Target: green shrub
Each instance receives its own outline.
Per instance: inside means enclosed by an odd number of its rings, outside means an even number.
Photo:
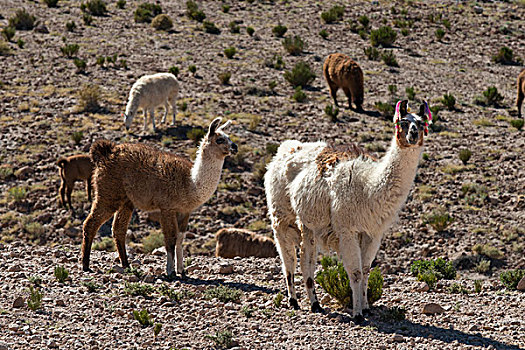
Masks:
[[[173,23],[171,19],[168,15],[164,14],[160,14],[153,18],[152,23],[151,21],[151,26],[157,30],[161,30],[166,31],[170,30],[173,26]]]
[[[126,0],[118,0],[116,3],[117,8],[122,9],[124,9],[126,5]]]
[[[380,45],[383,47],[390,47],[395,41],[397,37],[397,33],[389,26],[383,26],[376,30],[372,30],[370,34],[370,40],[372,46],[376,47]]]
[[[145,309],[144,309],[139,312],[140,311],[133,310],[133,315],[134,319],[138,321],[143,327],[149,327],[153,326],[154,322],[152,316],[150,316],[147,310]]]
[[[319,33],[319,34],[322,38],[326,40],[327,39],[329,35],[327,31],[324,29],[322,29]]]
[[[456,101],[455,97],[451,94],[445,94],[444,93],[443,98],[441,101],[446,108],[451,111],[455,109],[455,105]]]
[[[93,250],[101,251],[114,252],[116,249],[114,241],[111,237],[105,237],[101,239],[101,241],[93,243]]]
[[[311,69],[308,63],[302,61],[298,61],[291,71],[285,71],[284,76],[285,80],[289,82],[294,88],[300,86],[303,88],[309,85],[316,77],[314,73]]]
[[[74,62],[74,64],[77,68],[77,72],[80,73],[84,73],[87,66],[87,65],[86,61],[78,58],[75,58],[73,62]]]
[[[155,288],[148,284],[141,283],[125,282],[124,292],[129,295],[132,296],[138,296],[149,297],[155,292]]]
[[[214,334],[216,335],[205,335],[205,338],[211,340],[215,343],[215,348],[222,349],[229,348],[232,346],[233,338],[231,331],[227,330],[222,330],[224,331],[219,331]]]
[[[432,213],[424,216],[424,223],[429,224],[438,232],[442,232],[453,222],[453,218],[449,214],[446,209],[442,208],[437,209],[432,211]]]
[[[36,287],[37,286],[41,286],[43,281],[42,277],[37,275],[33,275],[28,278],[28,280],[32,285]]]
[[[495,86],[490,86],[487,90],[483,92],[483,96],[481,97],[477,97],[474,102],[479,105],[488,106],[493,106],[498,107],[503,100],[503,96],[500,94]]]
[[[272,29],[272,33],[277,37],[283,37],[287,31],[288,30],[286,26],[279,24]]]
[[[497,54],[492,57],[492,60],[496,63],[504,64],[505,65],[509,65],[514,64],[514,55],[513,50],[507,47],[502,47]]]
[[[229,72],[221,72],[223,73],[219,73],[218,78],[222,85],[228,85],[230,81],[231,75],[231,73]]]
[[[516,270],[512,270],[506,271],[500,274],[500,279],[503,285],[509,290],[516,290],[519,282],[525,275],[525,269],[514,269]]]
[[[282,303],[283,298],[284,300],[284,295],[280,292],[279,291],[275,297],[274,297],[273,301],[274,305],[276,308],[280,308]]]
[[[482,280],[475,280],[474,283],[474,289],[475,293],[479,293],[478,294],[482,291],[482,284],[483,284]]]
[[[230,32],[234,34],[239,34],[240,32],[240,26],[235,22],[237,21],[231,21],[229,24]]]
[[[339,113],[339,109],[336,107],[334,108],[331,104],[327,104],[325,108],[325,114],[329,117],[332,122],[336,122],[338,119],[337,117]]]
[[[224,51],[225,56],[229,59],[232,59],[236,53],[237,51],[235,47],[231,47],[224,49]]]
[[[67,279],[69,276],[69,272],[65,267],[61,266],[56,266],[54,269],[54,275],[59,283],[64,283]]]
[[[5,180],[12,176],[14,172],[13,168],[10,166],[6,164],[4,164],[0,166],[0,178],[1,180]]]
[[[16,31],[17,30],[13,27],[6,27],[2,29],[2,35],[5,39],[6,41],[10,42],[15,35]]]
[[[459,157],[463,164],[466,165],[469,160],[470,160],[472,153],[469,149],[461,149],[459,153]]]
[[[289,37],[285,38],[283,41],[283,46],[286,51],[290,54],[296,56],[301,54],[306,46],[306,45],[302,39],[298,36],[294,36],[293,38]]]
[[[383,116],[388,117],[393,117],[394,113],[394,109],[395,109],[393,105],[389,103],[386,103],[379,101],[375,103],[375,107]]]
[[[417,276],[418,281],[424,282],[428,285],[430,289],[434,289],[438,279],[437,278],[436,274],[432,271],[428,271],[420,273]]]
[[[41,308],[43,295],[42,294],[38,288],[34,288],[31,284],[29,287],[29,296],[27,302],[28,307],[33,311],[37,311],[36,310]]]
[[[190,65],[188,68],[189,71],[194,75],[196,74],[197,68],[195,65]]]
[[[521,130],[523,128],[524,124],[524,119],[515,119],[510,121],[511,126],[517,129],[517,130]]]
[[[409,34],[409,30],[407,28],[403,28],[402,30],[401,28],[401,34],[404,36],[408,36]]]
[[[25,9],[20,9],[15,12],[15,13],[14,17],[9,18],[8,23],[8,27],[12,27],[17,29],[18,30],[32,30],[34,27],[36,19],[33,15],[29,14]]]
[[[168,72],[176,76],[180,73],[180,68],[177,66],[173,66],[168,69]]]
[[[142,241],[142,248],[145,253],[150,253],[154,250],[160,247],[164,246],[164,237],[162,233],[163,232],[157,231],[151,231],[148,236],[144,237]],[[191,129],[194,130],[196,129]]]
[[[470,294],[470,291],[465,287],[458,283],[453,283],[452,285],[447,288],[447,291],[452,294],[462,294],[466,295]]]
[[[204,20],[206,21],[203,21],[203,28],[206,33],[213,34],[220,34],[221,32],[220,30],[213,22]]]
[[[154,326],[154,338],[156,339],[162,328],[162,324],[160,323],[156,323]]]
[[[186,4],[187,9],[186,13],[187,17],[198,22],[202,22],[206,17],[206,16],[203,11],[200,10],[196,2],[194,1],[187,1]]]
[[[265,66],[271,68],[277,69],[279,70],[284,68],[285,66],[282,56],[274,54],[272,58],[270,59],[266,59],[265,62]]]
[[[225,5],[227,4],[221,6],[223,7],[221,8],[222,12],[227,13],[228,13],[231,7],[230,5]]]
[[[504,257],[504,253],[502,251],[495,247],[488,244],[477,244],[473,246],[472,250],[479,255],[482,255],[487,257],[491,259],[501,259]]]
[[[399,65],[396,59],[396,57],[393,51],[387,50],[386,50],[381,54],[381,58],[386,65],[388,66],[395,67],[399,67]]]
[[[255,31],[256,30],[252,27],[248,26],[246,29],[246,31],[249,36],[253,36],[253,35]]]
[[[277,86],[277,82],[273,80],[269,82],[268,85],[269,88],[273,93],[276,86]]]
[[[25,45],[25,41],[23,39],[19,38],[16,43],[19,48],[22,49],[23,49],[23,48]]]
[[[474,268],[475,271],[483,274],[488,272],[491,268],[491,261],[486,259],[483,259],[478,262],[478,263]]]
[[[352,305],[352,293],[348,276],[344,268],[342,263],[338,261],[336,257],[323,256],[321,260],[322,270],[318,272],[315,278],[316,282],[331,296],[337,300],[340,305],[344,307]],[[368,288],[367,293],[369,306],[371,305],[380,298],[382,294],[383,278],[381,275],[380,270],[376,267],[371,271],[368,283]]]
[[[61,47],[61,50],[62,54],[68,58],[72,58],[73,57],[78,53],[79,49],[79,45],[77,44],[66,44],[65,46]]]
[[[57,7],[58,0],[42,0],[42,2],[46,4],[49,8],[52,8]]]
[[[151,3],[141,3],[137,8],[134,13],[134,21],[137,23],[150,23],[152,20],[154,18],[162,13],[162,9],[160,5],[155,4]]]
[[[369,18],[365,15],[363,15],[358,18],[358,22],[362,25],[363,28],[367,29],[369,26]]]
[[[83,132],[81,131],[76,131],[71,134],[71,139],[76,143],[74,144],[79,145],[83,137]]]
[[[91,15],[87,13],[84,13],[82,19],[83,17],[83,20],[84,24],[88,26],[92,24],[93,19]]]
[[[321,13],[321,18],[325,23],[330,24],[339,21],[341,21],[343,17],[345,9],[343,6],[334,6],[327,11]]]
[[[194,127],[187,132],[187,138],[193,141],[194,141],[195,144],[198,144],[202,138],[206,135],[206,131],[204,129],[200,128],[196,128]]]
[[[445,34],[445,31],[443,29],[439,28],[435,31],[435,34],[436,38],[440,41],[442,40]]]
[[[416,277],[429,272],[435,275],[437,280],[444,279],[448,280],[452,280],[456,278],[457,272],[452,263],[440,258],[432,260],[418,260],[413,262],[411,266],[411,274]]]
[[[380,54],[379,50],[374,47],[368,47],[363,49],[365,54],[369,60],[377,61],[379,58]]]
[[[215,298],[224,303],[233,302],[239,302],[242,294],[241,290],[228,287],[226,286],[221,285],[207,289],[204,293],[204,297],[207,299],[213,299]]]
[[[73,32],[76,28],[76,23],[73,21],[68,21],[70,22],[66,22],[66,30],[70,32]]]
[[[94,16],[103,16],[105,15],[107,11],[106,4],[103,0],[89,0],[85,3],[81,3],[81,10],[89,13]]]
[[[100,87],[97,85],[90,85],[88,84],[83,86],[79,92],[79,106],[82,111],[89,112],[96,112],[100,107],[99,101],[100,95]]]
[[[243,316],[247,318],[251,318],[252,317],[255,310],[256,309],[251,308],[248,306],[243,306],[240,312]]]
[[[382,311],[381,316],[380,316],[383,321],[389,322],[391,321],[400,322],[406,319],[406,309],[403,307],[399,307],[395,306],[386,309]]]
[[[100,285],[93,281],[84,281],[83,280],[82,285],[86,287],[87,291],[90,293],[94,293],[101,288],[101,285]]]
[[[0,40],[0,56],[7,56],[11,54],[11,50],[8,44],[8,43],[3,40]]]
[[[26,198],[27,194],[27,191],[25,187],[17,186],[18,187],[13,187],[8,190],[7,197],[8,201],[17,203],[22,201],[22,200]]]
[[[303,90],[301,86],[297,86],[299,87],[296,87],[294,93],[292,97],[295,101],[300,103],[305,101],[307,98],[307,97]]]
[[[410,100],[415,100],[416,93],[414,88],[413,87],[409,87],[405,89],[407,96],[407,98]]]

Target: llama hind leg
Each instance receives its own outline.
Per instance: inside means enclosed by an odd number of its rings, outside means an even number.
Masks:
[[[167,254],[167,258],[166,273],[168,277],[175,276],[174,264],[175,252],[175,248],[177,240],[179,234],[177,218],[177,213],[172,211],[161,210],[161,226],[164,237],[165,246]]]
[[[381,242],[382,235],[375,236],[371,237],[366,234],[362,234],[361,241],[361,254],[362,260],[363,278],[362,289],[361,293],[363,297],[363,309],[368,311],[369,307],[367,292],[368,286],[368,281],[372,263],[379,249]]]
[[[323,310],[319,304],[315,291],[314,280],[315,265],[316,261],[315,257],[316,249],[313,233],[311,230],[303,226],[302,231],[302,238],[301,253],[300,257],[301,261],[301,268],[307,293],[311,306],[311,312],[323,312]]]
[[[143,131],[146,132],[147,130],[147,109],[145,108],[144,107],[143,112],[144,122]]]
[[[185,231],[187,230],[187,226],[189,218],[189,214],[177,213],[177,219],[178,229],[179,231],[176,240],[175,256],[176,258],[175,263],[176,261],[176,270],[179,275],[183,278],[185,277],[183,262],[183,253],[182,244],[184,237]]]
[[[172,109],[173,116],[172,125],[173,127],[176,123],[176,114],[177,116],[176,107],[176,98],[174,97],[170,99],[169,104],[171,105]]]
[[[74,186],[74,182],[68,182],[66,187],[66,191],[67,201],[69,205],[70,210],[72,211],[74,210],[72,206],[72,204],[71,197]]]
[[[150,116],[152,124],[152,127],[154,132],[156,131],[155,118],[155,110],[156,109],[152,108],[150,110]]]
[[[521,118],[522,114],[521,112],[523,100],[525,99],[525,92],[523,91],[521,91],[520,86],[518,86],[517,103],[516,101],[518,112],[518,118]]]
[[[91,248],[93,240],[100,226],[110,218],[115,211],[109,208],[98,205],[95,200],[90,213],[84,222],[83,227],[82,257],[83,271],[90,271],[89,267],[90,257]]]
[[[126,202],[114,215],[112,229],[112,233],[122,266],[125,268],[129,267],[126,250],[125,243],[126,234],[127,230],[132,214],[133,210],[133,206],[130,202]]]
[[[353,305],[353,315],[358,321],[362,320],[363,297],[362,292],[363,276],[361,255],[361,251],[357,233],[349,232],[340,234],[339,252],[341,256],[344,267],[349,277],[352,291]]]
[[[164,112],[163,117],[161,121],[162,125],[163,124],[166,122],[166,118],[168,113],[169,107],[168,101],[166,101],[164,105]]]
[[[343,87],[343,90],[348,100],[348,105],[351,110],[352,108],[352,94],[351,90],[347,87]]]
[[[338,89],[339,89],[337,85],[331,82],[328,82],[328,84],[331,96],[333,98],[335,106],[339,107],[337,100],[337,93]]]
[[[67,209],[67,205],[65,197],[66,188],[66,184],[64,180],[62,179],[60,188],[59,189],[60,198],[59,199],[59,204]]]
[[[296,246],[293,238],[298,236],[299,232],[295,224],[291,223],[276,222],[279,221],[272,217],[273,228],[276,240],[277,247],[282,263],[282,269],[286,282],[289,300],[289,304],[295,309],[299,309],[294,283],[294,275],[296,268],[297,261],[296,250]]]

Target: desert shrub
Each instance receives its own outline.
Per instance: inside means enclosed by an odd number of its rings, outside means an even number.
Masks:
[[[107,10],[106,3],[102,0],[89,0],[85,3],[81,3],[81,10],[89,13],[94,16],[103,16],[106,14]]]
[[[273,80],[269,82],[268,85],[269,89],[273,92],[277,85],[277,82]]]
[[[514,60],[514,55],[513,50],[507,47],[502,47],[496,55],[492,56],[492,58],[493,62],[506,65],[510,65],[515,63]]]
[[[363,28],[367,29],[369,26],[369,18],[365,15],[363,15],[358,18],[358,22],[362,25]]]
[[[418,260],[413,262],[411,266],[411,274],[417,277],[419,274],[427,272],[433,272],[438,280],[444,279],[448,280],[452,280],[456,278],[457,273],[454,267],[451,262],[449,262],[442,258],[438,258],[433,260]]]
[[[195,65],[190,65],[188,68],[188,69],[190,72],[191,73],[194,75],[196,74],[197,68]]]
[[[389,50],[385,50],[381,55],[381,58],[386,65],[388,66],[395,67],[399,67],[399,65],[396,59],[396,57],[393,51]]]
[[[224,51],[225,56],[229,59],[232,59],[236,53],[237,51],[235,47],[231,47],[224,49]]]
[[[321,14],[321,18],[325,23],[330,24],[339,21],[341,21],[343,17],[345,9],[343,6],[333,6],[333,7],[328,10],[329,11],[323,12]]]
[[[483,259],[479,261],[474,268],[475,271],[482,274],[486,273],[490,270],[491,266],[491,261],[486,259]]]
[[[33,275],[28,278],[28,281],[36,287],[37,286],[41,286],[43,281],[42,277],[38,275]]]
[[[138,321],[143,327],[150,327],[154,324],[152,316],[150,316],[147,310],[143,308],[140,312],[136,310],[133,310],[133,315],[134,319]]]
[[[406,319],[406,309],[403,307],[399,307],[395,306],[386,309],[382,311],[380,318],[384,321],[389,322],[393,321],[398,322],[402,321]]]
[[[83,280],[82,285],[86,287],[87,291],[90,293],[94,293],[101,288],[101,285],[100,285],[93,281],[84,281]]]
[[[253,27],[249,26],[246,29],[246,31],[249,36],[253,36],[253,35],[255,31],[255,29]]]
[[[29,14],[25,9],[20,9],[15,12],[15,15],[8,20],[8,27],[12,27],[17,29],[18,30],[32,30],[34,27],[36,19],[33,15]]]
[[[525,269],[514,269],[516,270],[512,270],[506,271],[500,274],[500,280],[505,287],[509,290],[516,290],[519,282],[525,275]]]
[[[413,87],[409,87],[405,89],[407,96],[407,98],[410,100],[415,100],[416,93],[414,88]]]
[[[469,160],[470,160],[472,153],[469,149],[463,149],[459,151],[459,157],[463,164],[466,165]]]
[[[244,305],[240,311],[240,312],[244,317],[248,318],[252,317],[255,310],[256,309],[250,308],[251,307]]]
[[[239,302],[242,294],[241,290],[221,285],[219,286],[207,289],[204,293],[204,297],[207,299],[213,299],[215,298],[224,303],[231,302]]]
[[[17,30],[13,27],[6,27],[2,29],[2,35],[5,39],[6,41],[10,42],[15,35],[16,31]]]
[[[142,241],[142,249],[143,249],[145,253],[150,253],[154,250],[160,247],[164,246],[164,237],[161,231],[154,231],[150,232],[148,236],[144,237]],[[191,129],[194,130],[196,129]]]
[[[58,0],[42,0],[42,2],[46,4],[49,8],[52,8],[57,7]]]
[[[186,12],[187,17],[198,22],[202,22],[206,17],[206,16],[203,11],[200,10],[196,2],[194,1],[187,1],[186,4],[187,11]]]
[[[397,37],[397,33],[389,26],[383,26],[376,30],[372,30],[370,34],[370,40],[372,46],[376,47],[380,45],[384,47],[390,47],[395,41]]]
[[[442,232],[453,222],[453,218],[449,214],[445,208],[439,208],[434,210],[428,215],[424,216],[424,223],[429,224],[438,232]]]
[[[77,44],[66,44],[65,46],[61,47],[61,50],[62,54],[68,58],[72,58],[73,57],[78,53],[79,49],[79,45]]]
[[[294,93],[292,97],[295,101],[300,103],[305,101],[307,98],[307,97],[303,90],[301,86],[297,86],[299,87],[296,87]]]
[[[436,38],[440,41],[442,40],[445,34],[445,31],[443,29],[439,28],[437,30],[436,28],[435,34]]]
[[[227,13],[228,13],[231,7],[230,5],[224,4],[221,8],[222,12]]]
[[[82,18],[85,25],[89,25],[88,26],[92,24],[93,19],[91,15],[87,13],[84,13]]]
[[[375,103],[375,107],[383,116],[388,117],[393,117],[394,113],[394,106],[390,103],[386,103],[379,101]]]
[[[231,33],[236,34],[240,33],[240,27],[236,21],[231,21],[228,26],[229,26],[230,30]]]
[[[1,180],[5,180],[13,175],[14,171],[12,167],[8,165],[5,164],[0,166],[0,178]]]
[[[210,340],[214,342],[215,346],[215,348],[222,349],[228,348],[232,347],[233,338],[233,334],[228,330],[224,330],[222,331],[218,331],[213,335],[205,335],[205,338]]]
[[[524,124],[524,119],[515,119],[510,121],[511,126],[517,129],[517,130],[521,130],[523,128]]]
[[[99,85],[92,85],[88,84],[83,86],[80,90],[78,94],[79,94],[79,106],[82,111],[89,112],[96,112],[100,107],[99,101],[101,93]]]
[[[76,131],[71,134],[71,139],[76,143],[74,144],[79,145],[83,137],[83,132],[81,131]]]
[[[173,66],[168,69],[168,72],[176,76],[180,73],[180,68],[177,66]]]
[[[20,202],[27,197],[27,190],[25,187],[17,186],[9,189],[7,193],[7,200],[10,202],[16,202],[14,203]]]
[[[230,81],[231,75],[231,73],[229,72],[221,72],[223,73],[219,73],[218,78],[222,85],[228,85]]]
[[[124,291],[127,295],[134,296],[138,296],[149,297],[155,292],[155,288],[148,284],[138,282],[136,283],[130,282],[126,282],[124,287]]]
[[[444,106],[449,110],[451,111],[455,109],[455,105],[456,101],[455,97],[451,94],[445,94],[444,93],[443,98],[441,101]]]
[[[273,302],[273,303],[276,308],[280,308],[282,303],[283,298],[284,300],[284,295],[280,292],[274,297]]]
[[[205,136],[206,132],[204,129],[200,128],[193,128],[187,132],[187,138],[193,141],[194,141],[195,144],[198,144],[203,137]]]
[[[215,34],[220,34],[221,31],[220,30],[213,22],[204,20],[206,21],[203,21],[203,28],[206,33]]]
[[[335,109],[331,104],[327,104],[325,108],[325,114],[329,117],[332,122],[336,122],[338,119],[337,117],[339,113],[339,108],[335,107]]]
[[[66,22],[66,30],[70,32],[73,32],[76,28],[76,23],[73,21],[68,21],[70,22]]]
[[[299,86],[303,88],[309,85],[316,77],[314,73],[311,69],[308,63],[302,61],[298,61],[291,71],[287,71],[283,74],[286,81],[287,81],[295,88]]]
[[[120,9],[124,9],[126,5],[126,0],[118,0],[116,3],[116,7]]]
[[[160,5],[155,4],[151,3],[141,3],[137,8],[134,13],[134,21],[137,23],[150,23],[152,20],[154,18],[162,13],[162,9]]]
[[[498,107],[503,100],[503,96],[500,94],[495,86],[490,86],[487,90],[483,92],[483,96],[477,97],[474,102],[479,105],[486,106],[493,106]]]
[[[324,29],[322,29],[319,33],[319,34],[322,38],[326,40],[327,39],[329,35],[327,31]]]
[[[116,250],[115,244],[113,239],[110,237],[105,237],[101,239],[101,241],[93,243],[93,250],[102,251],[112,252]]]
[[[402,30],[401,28],[401,34],[404,36],[408,36],[409,34],[409,30],[407,28],[403,28]]]
[[[306,45],[300,36],[296,36],[292,37],[288,37],[283,40],[283,46],[286,51],[290,54],[296,56],[301,54],[306,46]]]
[[[16,43],[19,48],[23,49],[24,45],[25,45],[25,41],[23,39],[19,38]]]
[[[470,294],[470,291],[465,287],[458,283],[454,283],[448,287],[447,290],[450,294],[462,294],[466,295]]]
[[[86,61],[82,59],[76,58],[75,57],[74,62],[73,60],[74,64],[77,68],[77,72],[80,73],[84,73],[86,69],[87,65]]]
[[[379,58],[380,54],[379,50],[374,47],[368,47],[363,49],[365,54],[369,60],[372,60],[377,61]]]
[[[473,246],[472,250],[479,255],[482,255],[487,257],[491,259],[501,259],[504,257],[504,253],[499,249],[495,247],[488,244],[477,244]]]
[[[474,289],[475,293],[479,293],[478,294],[482,291],[482,282],[483,284],[482,280],[475,280],[474,283]]]
[[[164,14],[161,14],[154,17],[151,23],[151,26],[157,30],[162,30],[166,31],[170,30],[173,26],[173,24],[172,20],[168,15]]]
[[[277,69],[279,70],[284,68],[285,66],[282,56],[274,54],[272,58],[270,60],[269,58],[265,60],[265,66],[271,68]]]
[[[283,37],[287,31],[288,29],[286,26],[279,24],[272,29],[272,33],[277,37]]]
[[[69,272],[65,267],[61,266],[56,266],[54,269],[54,275],[59,283],[64,283],[67,279],[69,276]]]
[[[30,309],[34,311],[41,308],[43,295],[42,294],[38,288],[34,288],[31,284],[29,287],[29,296],[27,300],[27,304]]]
[[[348,276],[341,261],[340,263],[335,257],[323,256],[321,262],[322,270],[318,272],[315,278],[316,282],[331,296],[337,300],[340,305],[344,307],[352,305],[352,293]],[[380,270],[376,266],[370,273],[367,292],[368,300],[370,306],[382,296],[383,279]]]

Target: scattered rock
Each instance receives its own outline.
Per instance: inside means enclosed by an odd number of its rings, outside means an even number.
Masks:
[[[20,308],[24,306],[25,304],[25,299],[23,297],[19,296],[14,300],[13,304],[13,308]]]
[[[67,236],[71,238],[75,238],[80,236],[80,230],[76,227],[71,226],[71,227],[68,228],[64,230],[64,232]]]
[[[436,314],[440,314],[445,312],[445,308],[444,310],[439,304],[435,303],[429,303],[423,306],[422,313],[424,314],[431,315]]]
[[[394,342],[404,342],[404,338],[401,334],[397,334],[397,333],[393,335],[393,338],[392,338]]]
[[[20,265],[11,265],[13,266],[9,267],[7,271],[10,272],[20,272],[22,269]]]
[[[219,271],[217,271],[221,274],[230,274],[234,272],[234,268],[232,264],[226,263],[220,263],[219,267]]]
[[[154,250],[153,250],[152,254],[156,256],[162,256],[166,255],[166,250],[164,246],[157,248]]]
[[[419,292],[426,292],[430,290],[430,289],[427,283],[425,282],[418,282],[414,284],[412,288],[412,291]]]
[[[525,275],[519,282],[517,286],[517,290],[521,291],[525,291]]]
[[[56,306],[58,306],[62,307],[66,306],[66,305],[65,301],[61,299],[57,299],[56,302]]]
[[[123,274],[125,273],[125,269],[119,265],[114,265],[111,269],[112,272],[115,273]]]
[[[28,166],[25,166],[20,168],[13,174],[19,179],[25,179],[31,174],[35,171],[34,170],[32,167]]]

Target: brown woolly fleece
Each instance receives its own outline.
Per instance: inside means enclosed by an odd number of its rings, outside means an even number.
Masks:
[[[217,238],[215,257],[232,258],[237,257],[247,257],[251,256],[263,258],[272,257],[276,257],[278,254],[274,242],[271,238],[257,234],[248,230],[233,228],[225,228],[218,231],[216,235],[216,240]]]
[[[74,155],[69,157],[61,157],[57,162],[57,164],[60,169],[61,184],[59,190],[60,197],[59,202],[61,205],[67,208],[68,203],[71,210],[73,209],[71,202],[71,194],[74,188],[74,183],[77,181],[86,181],[86,191],[89,201],[91,201],[91,182],[93,169],[93,165],[89,155]],[[67,204],[65,198],[66,194],[67,196]]]
[[[522,72],[518,75],[517,82],[517,98],[516,103],[518,111],[518,118],[521,118],[522,114],[521,115],[522,104],[525,97],[525,69],[521,71]]]
[[[336,106],[338,106],[337,97],[337,92],[339,88],[342,88],[348,99],[349,108],[352,108],[352,101],[355,105],[357,110],[361,110],[364,99],[364,82],[363,73],[359,65],[349,57],[340,53],[336,53],[328,56],[325,61],[323,67],[323,73],[328,85],[332,97]]]

